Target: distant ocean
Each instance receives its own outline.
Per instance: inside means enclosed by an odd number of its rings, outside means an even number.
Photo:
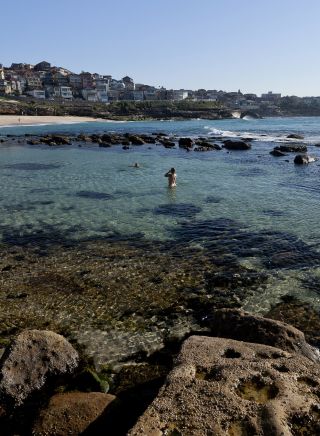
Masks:
[[[207,136],[217,139],[246,137],[251,140],[252,149],[248,151],[228,152],[224,150],[199,153],[178,149],[169,150],[160,145],[142,145],[124,151],[120,145],[106,149],[93,145],[54,147],[21,145],[16,141],[2,144],[0,150],[0,183],[3,188],[0,200],[1,210],[0,236],[5,243],[12,244],[29,235],[36,244],[38,234],[46,231],[66,236],[75,241],[91,238],[131,238],[137,234],[149,241],[168,241],[200,248],[218,244],[225,247],[246,267],[272,272],[273,277],[264,294],[251,295],[244,304],[246,309],[264,312],[283,295],[290,293],[320,309],[320,295],[313,289],[303,285],[303,278],[310,277],[320,281],[320,160],[306,166],[294,166],[294,153],[277,159],[268,153],[279,143],[307,143],[309,155],[320,158],[320,118],[297,118],[240,119],[214,121],[205,120],[89,123],[66,125],[53,125],[6,127],[0,128],[0,136],[49,133],[58,132],[73,135],[81,133],[122,132],[146,133],[161,132],[171,135],[194,137]],[[171,167],[176,167],[178,184],[176,190],[168,190],[164,173]],[[288,139],[290,133],[304,135],[304,141]],[[138,169],[130,167],[136,161],[142,166]]]

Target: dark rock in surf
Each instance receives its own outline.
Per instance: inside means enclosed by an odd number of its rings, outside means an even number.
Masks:
[[[229,150],[248,150],[251,148],[251,144],[248,144],[247,142],[240,140],[225,140],[224,142],[223,140],[224,148],[225,148]]]
[[[156,143],[156,139],[153,137],[146,135],[141,135],[140,137],[142,138],[145,143],[150,144],[154,144]]]
[[[193,140],[190,138],[180,138],[178,142],[179,147],[182,148],[192,148],[193,144]]]
[[[135,135],[131,135],[128,137],[129,141],[133,144],[131,145],[143,145],[145,143],[143,139],[140,137]]]
[[[276,157],[279,157],[286,156],[286,153],[283,152],[276,148],[274,149],[269,153],[272,155]]]
[[[84,142],[92,142],[92,139],[88,136],[83,134],[79,134],[77,137],[77,140]]]
[[[286,136],[288,137],[286,138],[291,139],[298,139],[300,140],[305,138],[301,135],[297,134],[290,134]]]
[[[58,135],[50,135],[40,138],[40,143],[50,145],[70,145],[72,144],[70,138],[64,136]]]
[[[306,155],[296,155],[294,159],[294,164],[300,165],[307,164],[308,164],[315,161],[316,159],[313,157]]]
[[[175,148],[175,143],[171,141],[167,140],[160,140],[160,141],[165,148]]]
[[[304,144],[283,144],[274,148],[275,150],[279,150],[283,152],[288,152],[303,153],[307,152],[307,146]]]

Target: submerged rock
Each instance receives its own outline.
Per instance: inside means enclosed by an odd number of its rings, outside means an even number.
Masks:
[[[28,396],[44,386],[48,377],[71,373],[74,371],[78,364],[79,357],[77,352],[67,340],[62,336],[50,331],[30,330],[25,330],[17,336],[6,350],[0,361],[0,398],[16,405],[21,405]]]
[[[309,304],[289,295],[286,295],[281,298],[279,303],[271,307],[270,311],[265,315],[270,318],[278,320],[282,322],[290,323],[291,325],[304,332],[306,338],[309,343],[319,348],[320,348],[320,313]],[[320,289],[318,279],[312,280],[312,276],[308,276],[308,279],[303,280],[302,286],[314,292]]]
[[[209,327],[212,335],[220,337],[231,338],[237,340],[263,344],[280,348],[286,351],[298,353],[314,361],[320,362],[320,354],[306,342],[304,335],[301,331],[287,324],[278,321],[247,313],[240,310],[232,309],[222,309],[216,311],[207,319],[206,323]]]
[[[132,436],[144,435],[201,435],[212,434],[220,436],[229,435],[292,435],[292,428],[303,430],[301,423],[307,422],[308,434],[320,434],[318,402],[320,367],[305,357],[294,353],[289,353],[277,348],[264,345],[236,341],[229,339],[191,336],[183,345],[174,367],[156,398],[128,434]]]

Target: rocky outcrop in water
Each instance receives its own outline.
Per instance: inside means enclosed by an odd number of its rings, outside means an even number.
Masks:
[[[315,158],[305,154],[303,155],[300,154],[300,155],[295,156],[294,160],[294,164],[301,165],[308,164],[314,162],[315,162],[316,159]]]
[[[190,138],[180,138],[178,142],[180,148],[192,148],[193,144],[193,140]]]
[[[224,142],[223,140],[224,148],[225,148],[229,150],[248,150],[251,148],[251,144],[248,144],[247,142],[240,140],[225,140]]]
[[[286,137],[289,139],[296,139],[301,140],[305,138],[301,135],[297,134],[290,134]]]
[[[175,434],[180,435],[200,435],[213,434],[218,436],[233,435],[257,435],[290,436],[294,434],[319,434],[320,430],[319,418],[320,408],[318,403],[320,367],[303,356],[269,346],[236,341],[228,339],[192,336],[183,345],[174,367],[156,398],[129,433],[130,436]]]
[[[282,157],[287,155],[287,154],[280,150],[276,148],[274,149],[269,153],[272,155],[276,157]]]
[[[277,146],[273,149],[286,153],[287,152],[304,153],[307,152],[307,146],[304,144],[282,144],[284,145]]]

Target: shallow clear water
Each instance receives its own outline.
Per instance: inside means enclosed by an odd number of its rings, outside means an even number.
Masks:
[[[181,136],[200,135],[227,136],[249,136],[253,138],[251,150],[238,152],[216,151],[203,153],[187,152],[178,149],[168,150],[159,145],[138,146],[126,151],[117,145],[107,150],[96,145],[55,147],[6,144],[1,146],[0,182],[3,189],[0,197],[1,215],[0,235],[4,242],[17,242],[21,236],[32,235],[36,239],[39,232],[48,233],[59,239],[67,237],[74,239],[139,234],[148,239],[181,241],[201,248],[217,237],[212,230],[221,224],[227,227],[227,235],[221,239],[221,244],[230,244],[233,251],[243,264],[260,268],[269,268],[266,260],[268,248],[261,253],[261,245],[267,238],[271,257],[278,251],[282,253],[289,249],[300,253],[297,262],[304,269],[313,268],[313,274],[318,275],[320,238],[319,220],[320,212],[320,201],[319,161],[306,166],[294,166],[294,153],[285,158],[275,158],[269,154],[276,142],[287,142],[288,133],[303,133],[311,155],[320,157],[320,148],[313,146],[320,138],[320,118],[280,118],[259,120],[231,120],[213,121],[199,120],[175,122],[91,123],[72,125],[1,128],[0,135],[32,133],[61,132],[72,134],[109,131],[146,133],[163,132]],[[295,264],[282,269],[291,270],[276,278],[273,284],[274,299],[289,289],[299,294],[301,287],[296,281]],[[176,189],[168,189],[164,174],[171,166],[177,169],[178,182]],[[313,292],[305,291],[304,298],[317,306],[320,300]],[[256,302],[253,296],[248,303],[248,309],[256,305],[265,308],[260,294]],[[269,294],[265,296],[269,305],[273,297]],[[262,243],[258,237],[262,231],[265,239]],[[140,168],[130,167],[135,162],[139,162]],[[236,229],[229,233],[230,227]]]

